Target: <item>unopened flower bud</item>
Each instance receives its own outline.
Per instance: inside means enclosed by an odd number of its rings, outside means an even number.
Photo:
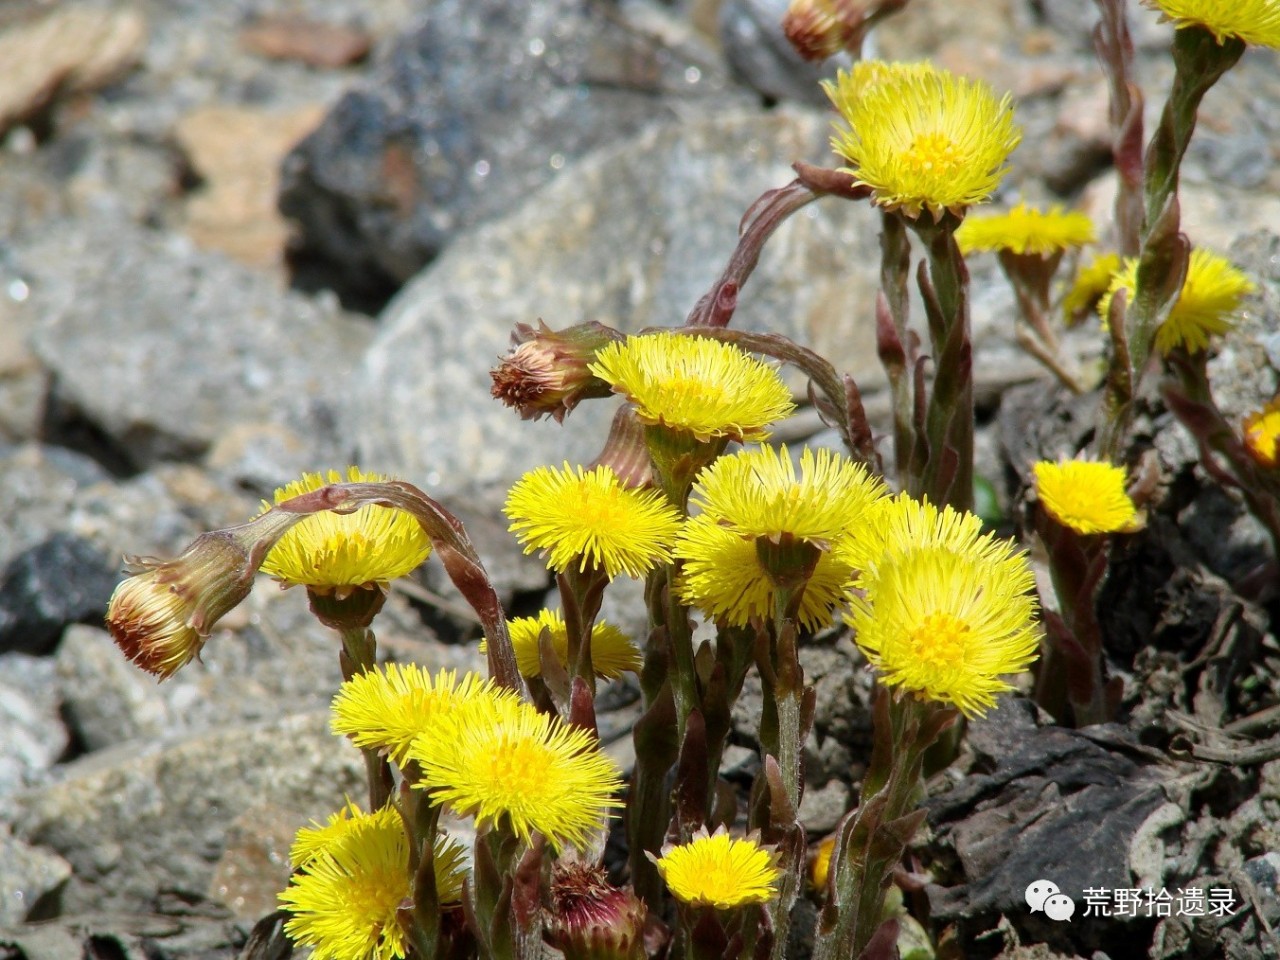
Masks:
[[[1274,469],[1280,461],[1280,396],[1259,410],[1248,415],[1243,422],[1243,436],[1245,447],[1258,464],[1268,469]]]
[[[518,410],[524,419],[539,419],[550,414],[558,423],[583,399],[611,396],[610,386],[592,374],[588,368],[598,350],[609,343],[623,338],[614,331],[596,322],[580,324],[562,331],[552,331],[540,320],[537,330],[525,324],[518,324],[513,339],[515,349],[490,372],[493,383],[491,394],[505,404]]]
[[[854,49],[860,46],[863,32],[866,28],[866,12],[863,5],[855,0],[791,0],[782,23],[784,35],[803,59],[813,62],[823,61],[845,50]]]
[[[608,883],[604,869],[582,862],[561,862],[556,865],[551,888],[553,911],[547,930],[548,940],[563,953],[566,960],[641,960],[645,957],[644,932],[647,911],[643,903],[628,889],[615,888]]]

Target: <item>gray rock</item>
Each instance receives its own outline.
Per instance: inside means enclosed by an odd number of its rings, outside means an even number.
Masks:
[[[21,553],[36,546],[54,530],[67,530],[67,516],[78,493],[85,486],[101,482],[110,483],[109,475],[87,457],[64,449],[31,444],[14,447],[0,452],[0,474],[6,479],[0,488],[0,566],[5,566]]]
[[[108,601],[119,579],[115,563],[83,539],[56,532],[47,539],[16,557],[0,573],[0,652],[16,651],[39,655],[48,653],[55,647],[67,624],[101,620],[105,615]]]
[[[40,910],[42,901],[55,895],[57,890],[71,875],[72,867],[62,858],[12,837],[7,826],[0,824],[0,928],[21,923]]]
[[[74,870],[61,897],[61,911],[69,915],[98,909],[148,913],[155,908],[158,889],[199,897],[208,889],[214,867],[225,849],[228,826],[251,805],[267,803],[296,812],[300,826],[308,817],[321,817],[343,804],[344,795],[360,796],[363,767],[359,752],[329,734],[327,711],[287,717],[257,726],[225,725],[205,735],[168,743],[133,744],[95,754],[69,766],[59,783],[15,794],[0,802],[0,816],[11,822],[15,837],[57,852]]]
[[[671,116],[677,104],[690,100],[723,99],[725,80],[709,58],[693,61],[632,27],[609,5],[591,0],[546,0],[525,4],[443,0],[402,36],[374,70],[369,83],[347,93],[320,127],[284,161],[280,207],[302,227],[302,255],[318,257],[336,267],[338,285],[384,294],[410,278],[460,230],[500,213],[552,177],[562,166],[597,146],[619,141],[655,118]]]
[[[56,690],[53,660],[17,653],[0,653],[0,796],[40,781],[66,751],[70,737],[59,713],[60,703]],[[5,914],[0,907],[0,919]],[[8,889],[3,883],[0,890]]]
[[[543,317],[553,329],[592,319],[632,331],[651,325],[679,325],[720,273],[735,244],[738,222],[749,205],[766,190],[789,182],[791,161],[826,155],[826,118],[782,110],[770,115],[735,113],[713,119],[661,125],[586,159],[504,218],[464,235],[389,304],[356,379],[343,422],[350,436],[358,437],[361,462],[400,472],[439,496],[452,496],[491,486],[506,487],[525,470],[543,463],[586,462],[598,455],[614,405],[611,401],[581,405],[563,428],[551,421],[526,422],[491,398],[488,369],[506,348],[513,325]],[[878,261],[877,216],[868,206],[829,199],[806,208],[776,234],[742,295],[734,326],[783,333],[826,355],[865,386],[883,382],[872,335],[875,271],[849,268]]]
[[[851,790],[848,783],[840,779],[832,779],[819,787],[807,786],[803,795],[798,812],[798,817],[810,836],[822,835],[834,829],[841,818],[851,808]]]
[[[822,64],[809,63],[799,56],[784,35],[781,25],[789,4],[788,0],[726,0],[720,7],[719,20],[720,37],[724,52],[737,77],[765,96],[774,100],[791,100],[818,106],[826,105],[828,101],[819,84],[821,78],[834,76],[837,68],[850,66],[850,59],[846,54]]]
[[[161,459],[197,456],[234,424],[270,421],[283,424],[311,441],[317,461],[337,460],[338,441],[332,428],[350,358],[361,351],[369,335],[367,328],[345,317],[330,302],[279,291],[274,281],[215,255],[198,252],[179,236],[127,226],[114,219],[91,217],[51,224],[19,248],[17,256],[31,277],[32,296],[23,306],[30,311],[35,351],[56,377],[56,398],[71,416],[81,417],[103,432],[121,460],[139,467]]]

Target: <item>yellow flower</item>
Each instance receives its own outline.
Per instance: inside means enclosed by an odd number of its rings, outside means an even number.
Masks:
[[[776,884],[782,873],[776,862],[776,856],[752,838],[733,839],[722,826],[709,836],[704,826],[689,843],[664,847],[663,855],[655,860],[657,868],[674,897],[684,904],[712,906],[719,909],[732,909],[743,905],[767,902],[777,895]]]
[[[847,620],[855,630],[856,643],[887,684],[937,702],[956,705],[967,716],[980,715],[995,702],[995,694],[1012,688],[1000,676],[1024,671],[1035,658],[1040,635],[1034,621],[1036,603],[1030,593],[1035,581],[1025,557],[1018,555],[995,560],[961,553],[940,546],[910,550],[881,564],[872,576],[861,578],[863,594],[853,596]]]
[[[428,558],[431,542],[417,520],[405,512],[370,504],[346,515],[325,511],[307,516],[286,532],[267,556],[260,569],[287,585],[301,584],[318,593],[332,592],[341,599],[361,587],[386,586],[389,581],[406,575]],[[330,470],[326,476],[311,474],[274,491],[275,504],[344,480],[338,472]],[[364,472],[353,466],[348,469],[346,480],[352,482],[387,480],[384,476]],[[263,512],[271,506],[263,501]]]
[[[299,829],[290,851],[290,862],[296,868],[303,868],[319,857],[330,855],[345,844],[378,842],[395,847],[396,835],[404,836],[404,824],[401,816],[394,806],[389,805],[371,814],[364,813],[358,805],[348,799],[346,806],[330,816],[324,826],[312,820],[312,826]],[[460,902],[467,858],[465,848],[455,840],[441,833],[434,841],[433,860],[438,902],[446,904]],[[372,842],[368,836],[375,835]]]
[[[1033,467],[1039,499],[1049,515],[1059,523],[1085,535],[1104,533],[1131,532],[1140,528],[1143,521],[1135,505],[1125,491],[1125,469],[1107,463],[1081,460],[1071,460],[1060,463],[1041,461]]]
[[[409,748],[418,735],[435,729],[440,722],[463,704],[477,699],[494,700],[517,700],[516,693],[495,687],[491,681],[473,673],[464,673],[460,679],[455,671],[441,670],[435,676],[419,665],[388,663],[385,667],[357,675],[342,684],[333,701],[331,728],[336,735],[347,735],[359,747],[384,751],[394,762],[403,767]]]
[[[525,474],[509,491],[504,510],[513,522],[509,528],[519,539],[528,554],[541,549],[553,571],[562,572],[576,564],[582,572],[591,567],[602,567],[610,579],[622,573],[639,578],[656,564],[671,559],[671,547],[680,525],[680,515],[659,492],[626,488],[609,468],[601,466],[586,472],[581,466],[575,470],[566,462],[562,471],[543,466]]]
[[[1047,257],[1094,242],[1094,226],[1087,215],[1079,212],[1064,212],[1061,206],[1054,205],[1046,212],[1020,203],[1007,213],[982,216],[974,215],[968,216],[956,231],[956,240],[962,252],[1007,250],[1015,254]]]
[[[839,113],[847,117],[857,101],[873,88],[887,81],[938,73],[938,68],[928,61],[912,62],[894,62],[871,59],[856,62],[849,71],[839,69],[835,80],[826,79],[820,82],[826,94]]]
[[[740,441],[765,439],[769,425],[795,411],[789,391],[776,369],[730,344],[703,337],[665,332],[632,337],[620,343],[610,344],[598,352],[590,370],[635,404],[637,416],[644,424],[660,424],[705,441],[718,436]]]
[[[476,700],[468,707],[453,713],[441,731],[416,738],[409,756],[420,764],[423,777],[413,786],[431,791],[433,802],[447,804],[460,816],[475,815],[478,827],[500,822],[528,844],[536,830],[558,851],[568,844],[581,847],[605,824],[610,809],[622,806],[616,795],[622,784],[617,767],[587,731],[540,712],[525,702]]]
[[[721,457],[699,475],[691,494],[691,502],[744,537],[764,537],[776,542],[784,535],[825,545],[845,535],[859,521],[872,503],[887,494],[884,484],[861,465],[823,448],[815,452],[807,447],[802,450],[799,475],[785,445],[780,448],[762,446]]]
[[[856,183],[870,187],[876,203],[914,218],[927,208],[937,220],[946,209],[958,215],[965,207],[986,201],[1007,170],[1006,160],[1021,138],[1021,131],[1014,122],[1010,95],[998,100],[987,84],[937,69],[890,77],[846,102],[836,102],[847,127],[838,126],[831,147],[851,165],[843,169],[854,177]]]
[[[1095,307],[1108,290],[1116,273],[1120,270],[1121,264],[1119,254],[1112,252],[1097,255],[1089,264],[1078,272],[1072,285],[1061,303],[1067,325],[1074,325],[1084,319]]]
[[[1194,249],[1191,255],[1182,289],[1167,318],[1156,331],[1155,347],[1162,355],[1182,346],[1191,354],[1207,349],[1210,335],[1225,333],[1232,325],[1231,315],[1237,308],[1245,295],[1254,291],[1255,287],[1248,277],[1224,258],[1202,249]],[[1125,290],[1127,303],[1132,303],[1137,283],[1138,260],[1130,258],[1113,278],[1111,285],[1099,304],[1099,313],[1105,320],[1109,313],[1112,299],[1118,290]]]
[[[753,619],[768,619],[772,616],[776,585],[759,558],[754,538],[744,537],[705,513],[686,522],[675,551],[683,563],[676,589],[683,603],[698,608],[714,620],[733,626],[745,626]],[[823,551],[805,587],[796,619],[810,632],[830,625],[833,608],[840,603],[854,568],[836,551]]]
[[[1246,448],[1258,463],[1267,468],[1274,468],[1280,458],[1280,397],[1276,397],[1260,410],[1250,414],[1243,420],[1243,435]]]
[[[1280,49],[1280,4],[1273,0],[1144,0],[1146,5],[1159,10],[1180,29],[1199,25],[1211,32],[1220,43],[1229,37],[1236,37],[1250,44]]]
[[[254,578],[246,543],[241,543],[234,533],[221,531],[202,535],[178,558],[167,561],[150,558],[131,558],[128,564],[131,576],[116,587],[109,604],[105,622],[116,644],[131,662],[164,681],[198,655],[215,623],[248,595]]]
[[[553,649],[562,666],[568,667],[568,638],[566,625],[562,615],[556,611],[544,609],[535,617],[526,617],[509,620],[507,625],[520,673],[526,677],[538,677],[542,670],[539,654],[539,640],[543,629],[548,630]],[[594,625],[591,637],[592,666],[597,676],[606,679],[616,679],[626,672],[638,672],[643,662],[640,651],[632,641],[616,627],[602,620]],[[487,653],[487,643],[482,641],[478,652]]]
[[[836,838],[831,835],[820,842],[813,857],[810,869],[810,883],[812,888],[820,892],[825,889],[830,873],[830,866]]]

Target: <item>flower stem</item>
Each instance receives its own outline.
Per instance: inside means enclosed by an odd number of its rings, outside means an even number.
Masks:
[[[356,676],[374,670],[376,662],[376,639],[372,630],[366,627],[350,627],[339,631],[342,643],[340,655],[340,664],[344,681],[352,679]],[[369,787],[369,810],[374,811],[382,809],[390,798],[394,783],[389,763],[374,749],[365,747],[362,751]]]

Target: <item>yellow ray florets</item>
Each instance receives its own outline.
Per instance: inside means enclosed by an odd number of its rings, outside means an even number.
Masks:
[[[995,703],[995,695],[1012,687],[1001,676],[1024,671],[1035,658],[1040,636],[1034,620],[1036,605],[1031,593],[1034,582],[1028,563],[1020,556],[995,561],[958,553],[940,546],[913,550],[880,566],[873,576],[862,578],[862,594],[853,596],[848,621],[855,630],[856,643],[878,671],[883,682],[926,699],[955,706],[968,716],[979,715]]]
[[[474,673],[466,673],[459,677],[455,671],[443,670],[434,675],[419,665],[390,663],[381,668],[357,675],[342,684],[333,701],[331,727],[335,734],[349,736],[358,747],[385,752],[397,764],[403,766],[408,751],[415,738],[436,728],[441,721],[464,704],[480,698],[488,700],[516,700],[516,694],[496,687],[492,682]]]
[[[969,215],[956,231],[956,240],[963,254],[978,251],[1009,251],[1015,254],[1047,257],[1089,244],[1095,240],[1093,224],[1086,214],[1078,212],[1065,212],[1059,205],[1044,211],[1020,203],[1006,213],[987,215]]]
[[[260,569],[285,584],[300,585],[322,592],[346,593],[358,587],[380,585],[408,574],[425,560],[431,551],[431,542],[417,520],[407,513],[388,507],[369,505],[345,515],[326,510],[305,517],[286,532],[268,554]],[[332,469],[327,475],[311,474],[274,491],[275,504],[345,479]],[[347,471],[346,482],[382,482],[388,479],[382,475],[364,472],[353,466]],[[263,512],[271,506],[263,501]]]
[[[768,902],[777,895],[777,883],[783,871],[777,866],[775,854],[764,848],[753,838],[732,838],[722,827],[709,836],[704,827],[687,843],[664,848],[663,856],[655,860],[658,870],[674,897],[684,903],[730,909],[749,904]]]
[[[838,70],[835,80],[822,80],[821,84],[830,101],[841,114],[847,117],[859,99],[872,89],[886,82],[936,73],[939,69],[928,61],[912,62],[896,62],[870,59],[856,62],[849,70]]]
[[[527,678],[541,675],[542,667],[539,655],[539,644],[542,631],[547,629],[552,647],[561,665],[568,668],[568,637],[566,624],[562,615],[556,611],[544,609],[537,616],[518,618],[508,621],[507,625],[520,673]],[[634,642],[615,626],[601,620],[594,625],[591,636],[592,667],[596,675],[603,679],[617,679],[625,672],[638,672],[643,662],[642,655]],[[482,641],[479,650],[482,654],[487,653],[487,643]]]
[[[1062,307],[1066,324],[1071,325],[1081,322],[1095,307],[1108,290],[1116,273],[1120,270],[1121,262],[1119,255],[1113,252],[1107,252],[1099,255],[1077,273],[1071,287],[1062,300]]]
[[[831,142],[834,150],[850,164],[845,170],[860,184],[871,188],[875,202],[914,218],[927,208],[937,220],[945,209],[957,213],[967,207],[987,200],[1007,170],[1006,160],[1021,138],[1021,131],[1014,122],[1010,95],[998,99],[985,83],[936,70],[906,72],[887,78],[844,102],[837,101],[843,120]]]
[[[1038,496],[1047,513],[1059,523],[1085,535],[1135,531],[1143,525],[1142,517],[1125,490],[1125,472],[1123,468],[1097,461],[1071,460],[1059,463],[1044,461],[1036,463],[1033,468]]]
[[[1250,44],[1280,49],[1280,4],[1273,0],[1144,0],[1147,6],[1160,10],[1178,29],[1200,26],[1210,31],[1220,43],[1229,37],[1236,37]]]
[[[887,494],[887,488],[861,465],[826,449],[802,449],[799,474],[785,446],[778,448],[764,446],[721,457],[699,475],[691,494],[691,503],[744,536],[777,539],[784,535],[825,545],[847,534],[860,520],[870,505]]]
[[[1248,415],[1243,421],[1243,437],[1246,448],[1258,463],[1267,468],[1274,468],[1280,460],[1280,397],[1268,403],[1264,408]]]
[[[1232,316],[1245,296],[1256,289],[1251,280],[1224,258],[1203,249],[1195,249],[1191,253],[1186,276],[1181,291],[1167,318],[1156,331],[1155,348],[1162,354],[1167,354],[1177,347],[1184,347],[1190,354],[1207,350],[1210,336],[1225,333],[1233,324]],[[1112,299],[1118,291],[1124,289],[1127,303],[1132,303],[1137,284],[1138,261],[1130,258],[1114,277],[1106,294],[1099,303],[1098,310],[1105,321],[1109,313]]]
[[[671,547],[681,522],[680,515],[659,492],[625,488],[614,472],[604,465],[588,471],[572,467],[566,462],[562,470],[542,466],[524,475],[510,490],[504,510],[512,522],[510,528],[528,553],[542,550],[551,569],[562,572],[573,565],[584,571],[593,566],[603,568],[610,579],[621,573],[634,577],[643,576],[653,565],[671,559]]]
[[[633,336],[620,343],[610,344],[598,352],[590,370],[635,404],[638,419],[647,424],[660,424],[705,441],[717,436],[739,441],[766,439],[769,425],[795,411],[790,392],[774,367],[755,358],[735,346],[707,338],[670,333]]]
[[[539,712],[527,703],[473,701],[472,706],[453,714],[443,735],[418,737],[409,755],[421,765],[422,778],[413,786],[431,791],[433,802],[446,804],[460,816],[474,815],[478,826],[499,824],[528,843],[534,832],[542,833],[557,851],[568,845],[584,847],[598,830],[603,830],[610,810],[623,805],[616,795],[622,784],[616,764],[600,750],[597,739],[588,731]]]

